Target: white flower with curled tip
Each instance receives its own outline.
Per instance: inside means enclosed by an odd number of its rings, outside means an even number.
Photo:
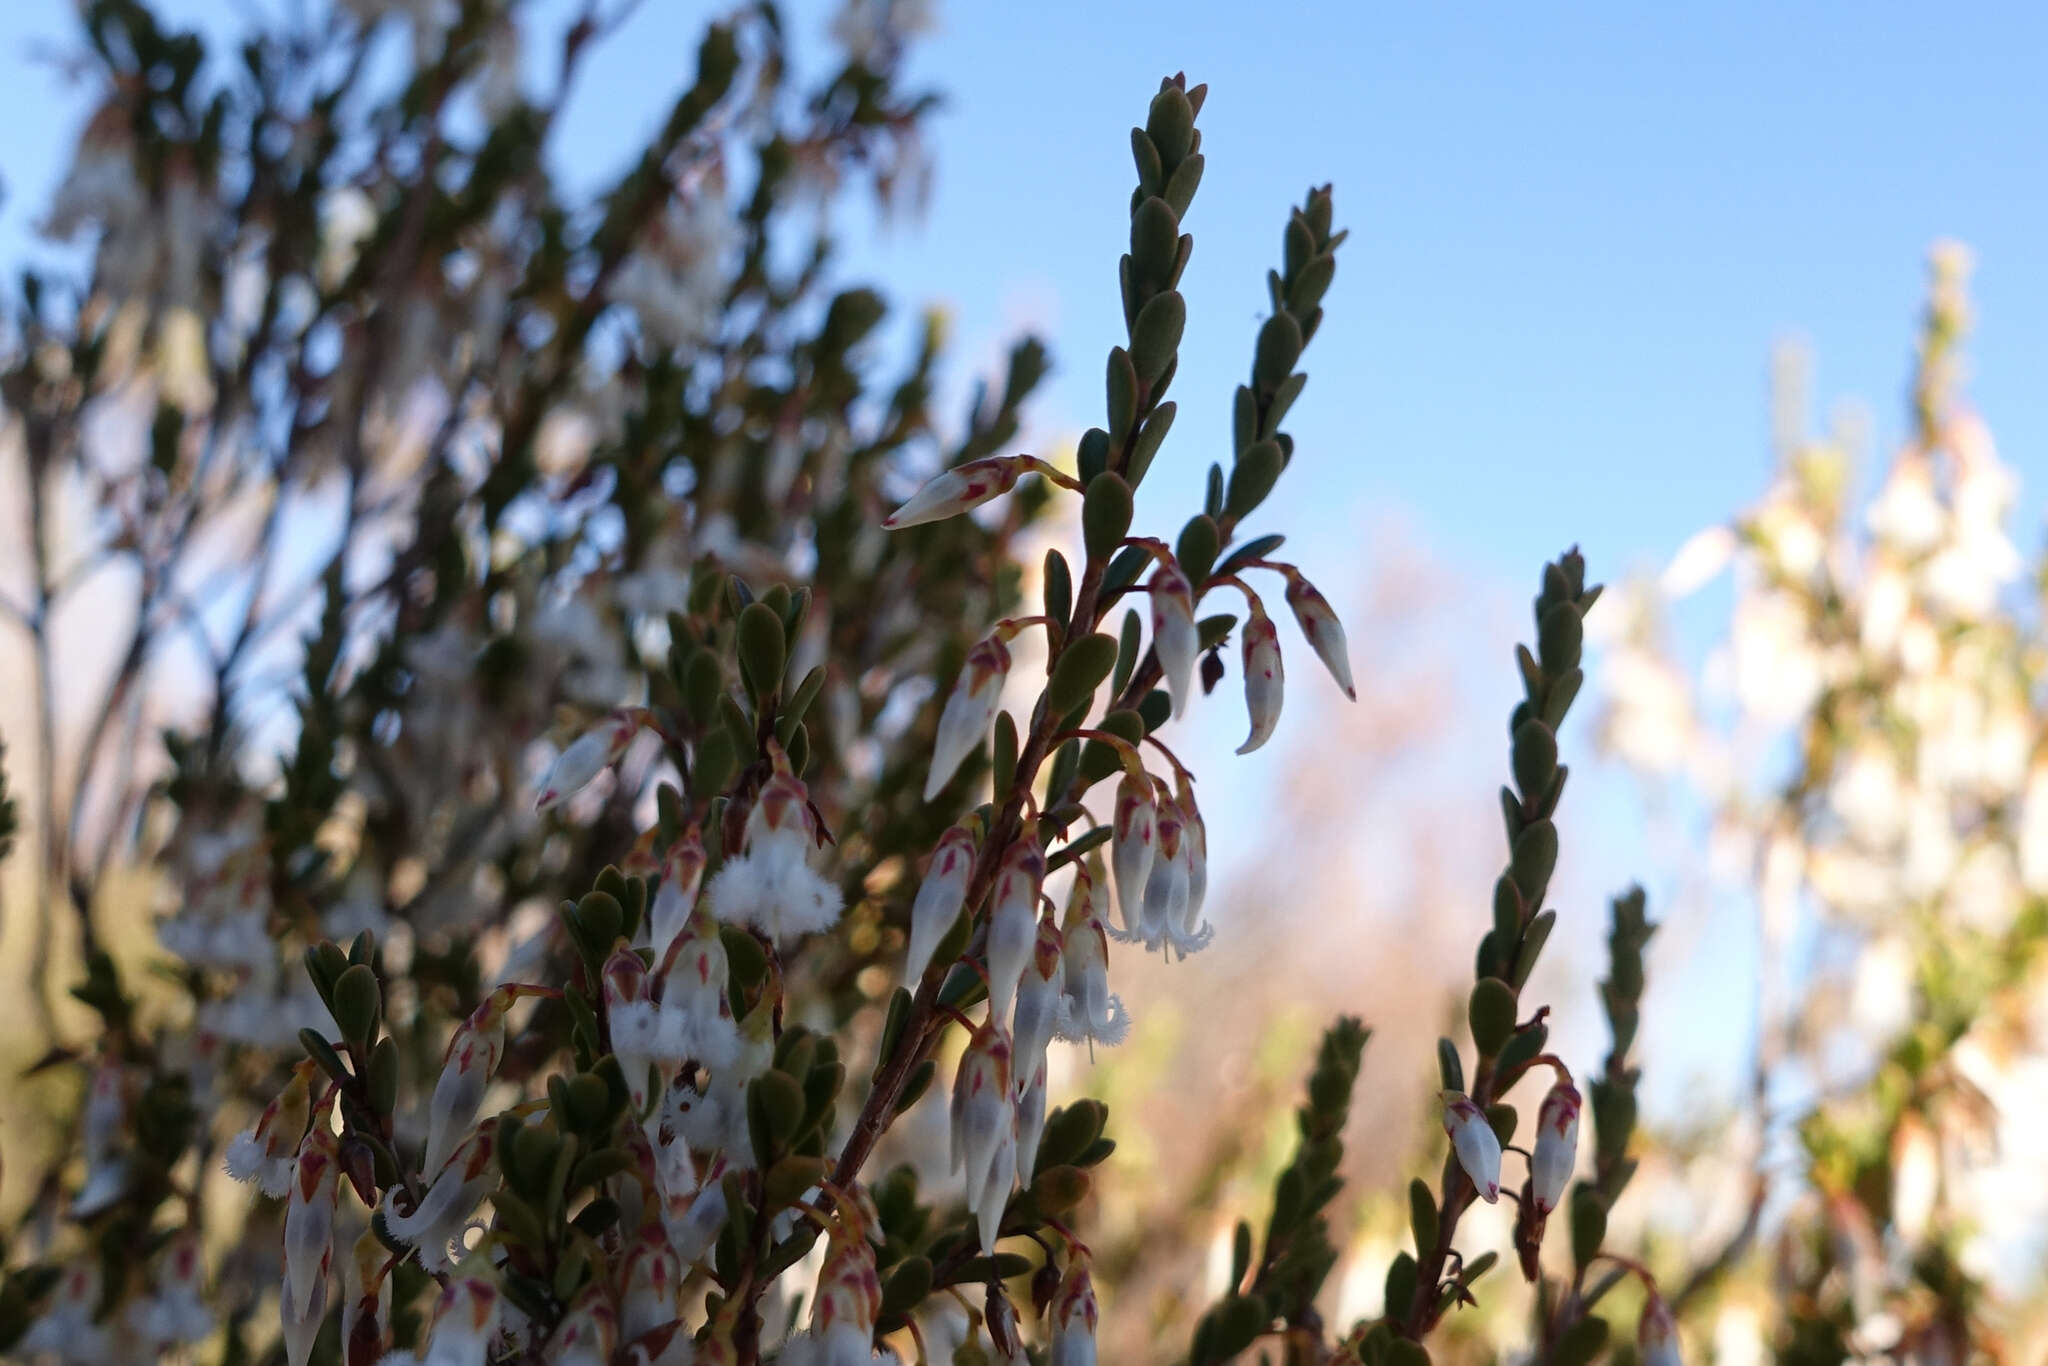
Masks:
[[[383,1205],[384,1226],[394,1238],[415,1248],[422,1266],[432,1275],[448,1271],[453,1263],[451,1248],[496,1180],[492,1159],[495,1142],[495,1126],[482,1129],[464,1143],[437,1174],[414,1208],[409,1213],[399,1213],[389,1195]]]
[[[1249,736],[1235,753],[1242,755],[1255,751],[1265,744],[1274,732],[1281,712],[1284,692],[1284,674],[1276,626],[1255,599],[1242,633],[1244,687],[1251,728]]]
[[[1213,929],[1199,919],[1206,887],[1205,843],[1198,820],[1190,821],[1179,804],[1160,791],[1156,829],[1157,848],[1143,896],[1138,934],[1117,937],[1142,943],[1147,950],[1184,958],[1204,950],[1213,939]]]
[[[665,956],[685,930],[696,903],[706,865],[706,856],[697,827],[693,823],[664,854],[661,863],[661,881],[649,911],[650,942],[658,960]]]
[[[1127,770],[1117,789],[1113,821],[1112,860],[1123,939],[1138,936],[1142,919],[1143,900],[1156,857],[1157,833],[1157,813],[1151,781],[1140,771]]]
[[[946,932],[955,924],[963,907],[974,863],[975,851],[973,835],[961,825],[949,828],[936,845],[913,902],[904,984],[914,994]]]
[[[1043,1060],[1061,1019],[1064,973],[1062,967],[1062,934],[1049,915],[1039,922],[1032,954],[1018,985],[1012,1023],[1015,1069],[1020,1076],[1028,1075]]]
[[[1049,1307],[1051,1334],[1047,1366],[1095,1366],[1097,1358],[1095,1337],[1099,1311],[1087,1262],[1077,1257],[1069,1266]]]
[[[1448,1091],[1443,1093],[1443,1124],[1461,1166],[1482,1199],[1492,1204],[1499,1198],[1502,1152],[1498,1137],[1484,1112],[1463,1093]]]
[[[677,937],[659,967],[659,1045],[666,1060],[677,1065],[692,1061],[716,1070],[730,1065],[739,1054],[739,1038],[727,995],[730,962],[715,927],[706,918],[696,933]]]
[[[1040,462],[1028,456],[986,458],[968,462],[934,477],[880,524],[888,531],[942,520],[964,513],[1012,489],[1023,474],[1040,467]]]
[[[1191,587],[1181,570],[1170,561],[1162,560],[1148,581],[1154,649],[1171,702],[1173,717],[1183,716],[1191,695],[1200,642]]]
[[[1675,1319],[1668,1305],[1653,1289],[1648,1296],[1639,1316],[1637,1335],[1638,1358],[1642,1366],[1683,1366]]]
[[[1038,906],[1045,869],[1044,853],[1033,838],[1026,837],[1011,845],[1004,853],[997,874],[986,930],[985,954],[991,1018],[999,1020],[1009,1017],[1022,976],[1031,959],[1037,936]]]
[[[805,785],[793,775],[784,751],[770,742],[770,757],[775,770],[758,795],[746,822],[742,853],[728,858],[706,891],[711,913],[722,922],[751,927],[781,944],[836,925],[844,905],[841,890],[810,867],[809,856],[819,840]]]
[[[288,1332],[292,1324],[311,1321],[315,1329],[325,1306],[325,1289],[332,1261],[334,1222],[338,1198],[339,1157],[337,1141],[323,1114],[317,1117],[302,1142],[296,1162],[283,1229],[282,1303]],[[296,1358],[293,1366],[300,1366],[304,1356]]]
[[[933,801],[948,784],[963,761],[987,735],[996,717],[1012,657],[1000,630],[977,643],[969,651],[942,711],[934,743],[933,755],[923,795],[926,802]]]
[[[1305,578],[1290,567],[1282,567],[1286,581],[1285,597],[1301,631],[1325,667],[1350,700],[1357,700],[1343,627],[1323,595]]]
[[[1078,867],[1063,929],[1062,957],[1063,981],[1058,1038],[1114,1046],[1122,1042],[1129,1029],[1129,1018],[1120,999],[1108,991],[1108,930],[1102,910],[1106,899],[1099,856],[1091,854],[1088,864]]]
[[[267,1104],[254,1125],[236,1135],[227,1146],[223,1166],[229,1176],[239,1182],[255,1182],[265,1194],[278,1199],[289,1193],[294,1162],[310,1111],[310,1087],[318,1066],[309,1059],[296,1065],[283,1090]]]
[[[1001,1215],[1015,1177],[1016,1135],[1010,1060],[1010,1040],[994,1016],[975,1032],[959,1064],[950,1106],[951,1168],[965,1173],[965,1200],[976,1216],[984,1252],[993,1252]]]
[[[1021,1084],[1016,1105],[1016,1170],[1018,1179],[1027,1185],[1032,1179],[1046,1120],[1048,1083],[1046,1063],[1042,1055],[1027,1071],[1020,1069],[1020,1075],[1028,1079]]]
[[[1571,1177],[1576,1163],[1578,1129],[1582,1098],[1568,1077],[1560,1077],[1546,1095],[1539,1108],[1535,1141],[1529,1164],[1529,1194],[1539,1214],[1548,1215],[1556,1208]]]
[[[557,755],[539,781],[535,810],[545,812],[582,789],[621,758],[641,727],[646,715],[643,709],[625,708],[615,712],[603,722],[579,736]]]

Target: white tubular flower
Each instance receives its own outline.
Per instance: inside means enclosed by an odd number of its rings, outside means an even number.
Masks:
[[[449,1250],[496,1179],[492,1166],[495,1126],[479,1131],[465,1143],[435,1177],[418,1204],[408,1215],[396,1212],[388,1195],[382,1209],[386,1228],[394,1238],[416,1249],[422,1265],[430,1274],[448,1271],[454,1262]]]
[[[1443,1124],[1461,1166],[1483,1200],[1493,1204],[1499,1197],[1502,1152],[1498,1138],[1483,1111],[1466,1096],[1460,1093],[1447,1091],[1443,1093]]]
[[[665,957],[683,932],[696,905],[706,863],[706,856],[699,832],[693,823],[668,851],[661,862],[661,882],[649,912],[651,943],[658,961]]]
[[[255,1182],[266,1195],[282,1199],[290,1189],[294,1159],[307,1122],[310,1106],[310,1085],[318,1066],[309,1059],[297,1064],[283,1091],[268,1103],[253,1126],[237,1134],[227,1146],[223,1166],[229,1176],[240,1182]]]
[[[950,518],[970,510],[1010,490],[1035,463],[1030,457],[995,457],[968,462],[934,477],[880,524],[889,531]]]
[[[600,1281],[593,1281],[579,1294],[550,1340],[548,1358],[552,1366],[610,1366],[618,1337],[617,1316]]]
[[[809,856],[817,841],[817,828],[811,815],[807,790],[789,769],[786,757],[777,746],[771,756],[777,770],[763,787],[747,819],[743,851],[727,860],[710,884],[707,895],[711,914],[723,922],[752,927],[781,944],[834,926],[843,910],[843,897],[838,887],[809,867]]]
[[[1016,1153],[1015,1160],[1017,1179],[1027,1187],[1035,1173],[1035,1165],[1047,1115],[1047,1066],[1042,1056],[1026,1075],[1030,1078],[1021,1087],[1016,1105]]]
[[[926,802],[933,801],[948,784],[962,763],[988,733],[995,719],[1011,663],[1010,651],[999,634],[984,638],[970,649],[942,711],[934,743],[933,755],[923,795]]]
[[[1356,697],[1343,627],[1325,597],[1295,570],[1283,570],[1287,583],[1285,597],[1301,631],[1321,661],[1348,698],[1355,701]]]
[[[798,1350],[798,1356],[821,1366],[865,1366],[872,1360],[874,1331],[881,1307],[881,1285],[874,1254],[861,1229],[843,1219],[830,1230],[828,1249],[815,1292],[808,1340]]]
[[[176,1237],[157,1260],[154,1293],[130,1304],[127,1315],[129,1327],[157,1353],[173,1345],[189,1345],[204,1341],[214,1331],[215,1317],[202,1296],[202,1269],[197,1240],[187,1234]]]
[[[1176,804],[1180,809],[1183,822],[1182,841],[1188,876],[1188,899],[1174,945],[1185,956],[1206,947],[1213,933],[1202,919],[1208,882],[1206,828],[1193,795],[1189,775],[1182,773],[1179,777]]]
[[[1012,1024],[1015,1069],[1020,1076],[1027,1075],[1042,1062],[1060,1021],[1063,984],[1061,932],[1049,916],[1039,923],[1032,955],[1018,985]]]
[[[318,1117],[300,1145],[283,1229],[283,1298],[287,1321],[311,1314],[317,1293],[324,1307],[324,1288],[332,1258],[333,1230],[338,1194],[339,1161],[337,1140],[323,1117]]]
[[[1135,938],[1140,932],[1143,900],[1156,857],[1157,813],[1150,781],[1140,774],[1127,770],[1117,789],[1113,827],[1112,860],[1123,939]]]
[[[992,1252],[1003,1206],[1008,1197],[1015,1165],[1015,1120],[1011,1085],[1011,1047],[1005,1032],[993,1016],[974,1035],[959,1065],[950,1108],[952,1169],[965,1172],[965,1199],[980,1223],[984,1252]]]
[[[1557,1207],[1575,1167],[1581,1096],[1569,1079],[1560,1077],[1544,1098],[1538,1111],[1536,1137],[1529,1165],[1529,1192],[1538,1212],[1546,1216]]]
[[[312,1286],[312,1295],[303,1307],[288,1299],[282,1306],[281,1334],[285,1347],[288,1366],[307,1366],[324,1320],[328,1299],[328,1288],[324,1276]]]
[[[1637,1334],[1638,1356],[1642,1366],[1683,1366],[1675,1320],[1668,1306],[1653,1289],[1643,1307],[1639,1318]]]
[[[975,848],[973,837],[964,827],[955,826],[947,830],[936,845],[912,905],[909,944],[903,984],[914,993],[927,970],[938,945],[957,920],[963,906],[974,862]]]
[[[685,1263],[700,1263],[712,1250],[729,1213],[721,1178],[730,1167],[721,1159],[713,1163],[705,1174],[702,1185],[694,1191],[671,1189],[665,1192],[661,1217],[663,1232],[679,1259]]]
[[[1245,693],[1251,728],[1249,736],[1236,752],[1241,755],[1255,751],[1265,744],[1274,732],[1281,714],[1284,690],[1284,673],[1276,626],[1255,599],[1242,632],[1243,668]]]
[[[112,1334],[97,1318],[101,1293],[101,1276],[96,1259],[65,1267],[44,1308],[14,1345],[12,1350],[31,1360],[39,1354],[49,1354],[66,1363],[114,1362]]]
[[[1049,1307],[1051,1338],[1047,1366],[1095,1366],[1097,1359],[1095,1335],[1099,1312],[1087,1263],[1077,1258],[1070,1265]]]
[[[660,967],[660,1046],[664,1057],[673,1064],[696,1061],[715,1070],[728,1066],[738,1056],[739,1040],[727,995],[729,968],[727,955],[715,928],[706,919],[695,934],[676,937]]]
[[[86,1166],[85,1181],[71,1203],[71,1212],[75,1218],[87,1218],[106,1209],[119,1200],[128,1187],[129,1167],[121,1148],[129,1117],[129,1080],[125,1068],[111,1061],[102,1063],[93,1073],[83,1114],[82,1148]]]
[[[1063,930],[1062,957],[1064,982],[1058,1035],[1063,1039],[1116,1046],[1128,1033],[1129,1019],[1120,999],[1108,991],[1108,931],[1102,912],[1104,898],[1099,855],[1091,854],[1086,865],[1079,867]]]
[[[1148,583],[1154,648],[1172,704],[1172,716],[1182,716],[1190,699],[1199,649],[1199,633],[1194,614],[1194,602],[1189,582],[1176,565],[1163,562],[1156,568]]]
[[[1000,1020],[1009,1017],[1021,978],[1032,956],[1036,940],[1037,911],[1045,865],[1044,853],[1033,838],[1025,837],[1004,851],[995,884],[991,909],[988,917],[985,948],[991,1019]]]
[[[1182,808],[1162,794],[1157,825],[1157,850],[1145,890],[1138,938],[1147,949],[1187,957],[1205,948],[1214,936],[1211,928],[1200,922],[1201,903],[1196,894],[1206,892],[1206,864],[1204,842],[1198,821],[1190,822]]]
[[[498,1335],[502,1309],[499,1295],[493,1283],[479,1276],[459,1276],[450,1280],[440,1294],[432,1324],[430,1342],[421,1366],[485,1366]]]
[[[617,762],[638,732],[644,715],[639,709],[628,708],[617,711],[597,726],[585,732],[558,754],[540,781],[536,807],[538,811],[547,811],[586,786],[602,772]]]
[[[626,1253],[620,1308],[620,1333],[629,1342],[677,1318],[677,1295],[681,1277],[681,1263],[658,1226],[651,1225],[643,1229]]]
[[[440,1171],[466,1137],[474,1123],[487,1086],[503,1052],[506,1015],[518,997],[532,993],[531,987],[503,986],[490,993],[452,1037],[429,1107],[429,1133],[421,1170],[430,1176]]]
[[[652,1098],[666,1092],[674,1067],[666,1061],[660,1010],[652,999],[648,972],[638,953],[621,941],[607,958],[601,973],[603,998],[613,1051],[623,1072],[636,1116],[647,1116]]]

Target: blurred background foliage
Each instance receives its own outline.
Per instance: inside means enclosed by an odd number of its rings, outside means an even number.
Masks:
[[[918,799],[942,681],[989,622],[1043,598],[1046,546],[1073,536],[1034,481],[986,514],[915,528],[885,554],[875,524],[925,470],[1027,448],[1064,461],[1075,435],[1030,414],[1051,344],[1018,335],[970,383],[946,372],[947,320],[864,286],[834,249],[851,205],[878,203],[916,229],[935,96],[904,64],[928,16],[919,5],[849,5],[824,43],[751,6],[677,58],[681,86],[651,147],[618,146],[624,173],[595,197],[559,187],[542,152],[563,107],[610,11],[523,38],[491,7],[352,4],[213,52],[136,4],[97,0],[73,49],[90,115],[43,231],[81,249],[83,274],[25,273],[8,293],[0,600],[6,634],[5,1019],[0,1223],[32,1245],[92,1183],[81,1136],[94,1052],[111,1029],[284,1046],[320,1006],[282,973],[237,988],[167,966],[153,925],[244,830],[320,856],[258,870],[290,944],[375,928],[413,984],[387,1011],[407,1053],[425,1068],[482,990],[546,947],[550,887],[587,886],[645,821],[646,755],[543,828],[522,794],[553,751],[633,687],[675,693],[668,617],[706,554],[744,577],[812,590],[795,658],[830,665],[807,722],[808,784],[838,842],[847,928],[803,964],[817,1025],[880,1032],[913,864],[948,821]],[[1968,254],[1935,250],[1902,442],[1886,451],[1852,423],[1814,434],[1803,358],[1780,357],[1769,483],[1651,572],[1614,584],[1588,620],[1598,745],[1652,812],[1662,951],[1704,953],[1702,934],[1753,933],[1761,979],[1660,1009],[1654,951],[1635,1064],[1656,1078],[1660,1029],[1734,1038],[1743,1085],[1637,1129],[1637,1170],[1607,1232],[1657,1271],[1696,1361],[2033,1361],[2048,1347],[2047,753],[2041,736],[2044,568],[2020,523],[2018,486],[1967,386]],[[1468,667],[1517,631],[1469,565],[1388,531],[1338,601],[1360,663],[1357,707],[1298,702],[1281,800],[1212,821],[1219,950],[1171,967],[1127,954],[1116,979],[1137,1026],[1120,1050],[1058,1052],[1053,1091],[1107,1100],[1119,1148],[1086,1206],[1109,1360],[1158,1360],[1231,1285],[1235,1225],[1261,1221],[1298,1141],[1294,1106],[1323,1026],[1341,1012],[1370,1024],[1331,1221],[1337,1260],[1315,1306],[1334,1334],[1381,1312],[1388,1271],[1411,1239],[1407,1175],[1438,1163],[1436,1037],[1466,1038],[1464,983],[1501,853],[1467,727],[1493,696]],[[1607,917],[1571,883],[1575,922],[1538,977],[1582,1081],[1603,1066]],[[1439,1360],[1521,1359],[1546,1338],[1528,1292],[1500,1270],[1432,1343]],[[205,1111],[159,1096],[164,1123],[223,1139],[274,1091],[275,1076],[228,1053]],[[274,1281],[275,1210],[242,1238],[236,1192],[212,1201],[222,1285]],[[521,83],[519,42],[560,47],[558,85]],[[1513,1258],[1508,1219],[1470,1220],[1460,1248]],[[1561,544],[1576,532],[1563,497],[1528,514]],[[1606,839],[1599,806],[1573,820],[1570,846]],[[938,1150],[913,1128],[893,1158]]]

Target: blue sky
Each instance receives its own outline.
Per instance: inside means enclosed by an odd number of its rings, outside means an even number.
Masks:
[[[1262,516],[1334,595],[1365,578],[1377,535],[1391,521],[1471,574],[1491,604],[1523,600],[1543,559],[1577,540],[1601,575],[1660,562],[1691,531],[1751,499],[1768,475],[1766,376],[1773,342],[1797,334],[1813,348],[1818,396],[1862,399],[1884,450],[1898,433],[1928,243],[1960,237],[1979,255],[1971,388],[2023,478],[2021,545],[2036,546],[2048,427],[2048,83],[2039,79],[2048,11],[2025,5],[1820,4],[1421,6],[1194,0],[1172,6],[1096,3],[950,4],[917,67],[950,95],[936,129],[937,189],[927,217],[869,236],[850,262],[904,300],[951,308],[967,366],[989,362],[1020,324],[1046,330],[1061,366],[1039,415],[1042,431],[1074,431],[1098,418],[1103,350],[1121,333],[1114,279],[1132,177],[1126,138],[1161,74],[1180,68],[1212,87],[1203,118],[1208,172],[1187,227],[1196,235],[1175,439],[1140,498],[1140,522],[1178,526],[1210,458],[1224,457],[1229,393],[1245,369],[1287,208],[1309,184],[1332,180],[1350,240],[1293,419],[1300,460]],[[645,0],[624,33],[594,57],[558,151],[566,172],[593,185],[606,177],[688,71],[705,6]],[[0,162],[10,193],[0,209],[0,257],[16,258],[83,114],[80,95],[28,55],[35,39],[69,39],[63,5],[7,5],[0,25]],[[1505,640],[1470,660],[1478,743],[1491,748],[1514,688]],[[1629,867],[1642,849],[1624,836],[1576,866],[1587,895],[1657,871]],[[1627,788],[1599,777],[1577,796],[1613,837],[1633,821]],[[166,10],[223,32],[234,10],[223,0],[175,0]],[[1246,791],[1284,779],[1276,746],[1238,769]],[[816,39],[823,6],[797,5],[799,32]]]

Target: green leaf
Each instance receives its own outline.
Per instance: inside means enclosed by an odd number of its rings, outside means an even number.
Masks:
[[[1271,492],[1285,465],[1284,452],[1276,440],[1270,438],[1253,443],[1239,455],[1231,471],[1224,512],[1232,518],[1241,519],[1257,508]]]
[[[1121,476],[1113,472],[1105,472],[1095,476],[1089,483],[1084,496],[1082,515],[1085,547],[1091,560],[1104,561],[1114,554],[1118,545],[1128,533],[1133,514],[1132,488]]]
[[[1515,1029],[1517,1004],[1515,993],[1507,983],[1495,977],[1486,977],[1475,985],[1468,1001],[1468,1018],[1475,1046],[1481,1057],[1494,1057]]]
[[[1168,290],[1155,296],[1142,307],[1131,331],[1130,355],[1138,380],[1148,385],[1156,382],[1174,360],[1186,324],[1186,308],[1184,298],[1178,291]]]
[[[781,615],[767,602],[754,602],[741,612],[736,630],[736,642],[742,678],[758,707],[779,689],[786,664],[787,642]]]
[[[1105,634],[1095,633],[1072,640],[1061,653],[1047,687],[1048,704],[1052,715],[1062,718],[1087,703],[1116,664],[1119,643]]]

